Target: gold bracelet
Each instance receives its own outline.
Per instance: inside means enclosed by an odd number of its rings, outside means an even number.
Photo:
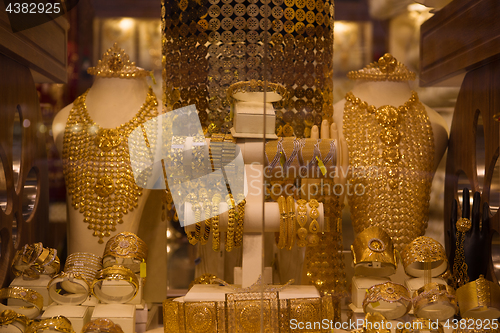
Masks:
[[[96,255],[92,253],[81,252],[77,252],[69,255],[66,261],[64,269],[64,273],[72,273],[76,275],[81,274],[89,283],[94,279],[95,275],[103,266],[101,257]]]
[[[235,237],[235,247],[241,247],[243,242],[244,222],[246,201],[243,195],[241,195],[240,199],[241,199],[238,203],[237,208],[238,206],[237,219],[237,223]]]
[[[110,238],[107,243],[104,251],[103,262],[104,267],[112,266],[116,264],[125,266],[137,274],[140,270],[140,264],[147,260],[148,249],[146,243],[135,234],[130,232],[122,232]]]
[[[309,230],[310,234],[308,237],[308,246],[317,246],[319,243],[319,238],[318,234],[319,230],[319,225],[317,221],[320,215],[318,210],[319,204],[317,200],[316,199],[312,199],[309,201],[309,205],[311,209],[309,213],[309,215],[312,220],[309,226]]]
[[[382,228],[374,226],[366,229],[355,237],[353,244],[351,246],[351,251],[353,258],[355,273],[355,275],[378,276],[387,276],[391,275],[395,272],[397,265],[397,255],[390,237]],[[380,263],[380,267],[373,267],[371,266],[373,262]]]
[[[226,201],[228,205],[228,225],[227,229],[226,238],[225,248],[227,252],[231,252],[233,248],[234,244],[235,216],[235,203],[232,194],[229,193],[226,197]]]
[[[212,220],[211,217],[211,205],[209,200],[208,199],[208,194],[206,189],[202,188],[199,192],[201,202],[203,203],[204,219],[204,223],[205,225],[203,235],[201,236],[200,243],[204,246],[208,241],[210,234]]]
[[[285,247],[286,243],[286,231],[287,225],[286,227],[287,222],[286,221],[287,217],[286,200],[284,196],[282,195],[277,199],[280,217],[279,230],[278,249],[282,249]]]
[[[217,192],[212,198],[212,232],[213,236],[212,241],[212,249],[217,252],[220,251],[220,239],[219,218],[219,205],[221,201],[221,195]]]
[[[422,236],[415,239],[402,250],[401,255],[405,270],[408,275],[416,277],[424,277],[425,263],[429,263],[431,267],[431,276],[435,277],[446,271],[448,267],[448,261],[444,247],[437,241],[429,237]]]
[[[60,269],[60,262],[57,256],[57,250],[43,247],[42,243],[35,243],[33,244],[27,244],[23,246],[23,248],[17,251],[12,261],[11,268],[15,276],[23,276],[23,279],[30,280],[38,279],[41,274],[52,276],[58,273]]]
[[[483,275],[479,275],[481,276],[476,280],[468,283],[456,290],[456,294],[460,310],[461,317],[476,318],[488,318],[492,319],[500,317],[500,290],[499,286],[492,282],[485,279]]]
[[[287,249],[290,250],[292,249],[295,241],[295,232],[296,234],[295,227],[296,222],[295,203],[294,199],[292,196],[288,196],[287,199],[288,224],[287,231]]]
[[[89,322],[84,325],[80,333],[123,333],[123,331],[120,325],[116,324],[111,320],[106,318],[99,318]]]
[[[74,333],[74,331],[70,320],[63,316],[58,316],[44,319],[37,319],[32,321],[28,326],[25,331],[25,333],[35,333],[41,331],[49,330],[53,330],[64,333]]]
[[[306,238],[308,233],[307,229],[305,227],[307,223],[308,218],[307,215],[307,201],[300,198],[297,202],[298,205],[297,210],[297,221],[299,225],[299,230],[298,228],[297,233],[299,239],[297,242],[298,247],[303,247],[307,246],[307,242]]]
[[[30,323],[30,319],[24,315],[18,313],[12,310],[8,309],[1,311],[0,314],[0,326],[8,325],[13,324],[16,322],[24,326],[23,327],[19,329],[24,332],[26,328],[29,324]]]
[[[411,299],[407,288],[399,284],[388,282],[375,285],[367,289],[365,297],[363,301],[363,309],[365,313],[380,313],[390,320],[399,318],[405,315],[411,309]],[[384,303],[396,304],[396,307],[386,307]]]
[[[101,302],[106,303],[126,303],[130,301],[137,295],[139,288],[139,282],[136,274],[129,269],[123,266],[110,266],[112,267],[107,267],[101,270],[96,274],[95,278],[92,283],[91,288],[92,294],[96,296]],[[115,280],[120,281],[125,281],[129,283],[133,288],[132,292],[125,295],[116,296],[112,295],[106,294],[102,291],[102,282],[106,280],[111,281]]]
[[[413,295],[412,301],[414,309],[413,312],[418,317],[433,320],[444,320],[454,316],[458,308],[456,303],[455,292],[451,286],[431,282],[415,291]]]
[[[0,289],[0,299],[8,299],[10,298],[22,300],[32,305],[32,307],[28,307],[24,306],[18,308],[14,308],[16,312],[25,315],[30,318],[34,318],[38,316],[41,312],[43,307],[43,298],[41,294],[31,289],[19,287],[9,287]]]
[[[67,304],[78,305],[86,301],[90,293],[90,285],[93,279],[89,280],[86,276],[81,273],[75,272],[61,272],[50,280],[47,286],[49,298],[58,304]],[[63,289],[69,293],[61,294],[57,290]]]

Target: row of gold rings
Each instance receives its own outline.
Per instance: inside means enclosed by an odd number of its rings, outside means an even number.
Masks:
[[[60,269],[60,263],[56,249],[46,248],[43,247],[42,243],[35,243],[33,244],[27,244],[17,251],[14,257],[11,265],[12,271],[15,276],[23,276],[24,279],[38,279],[41,274],[52,276],[58,273]]]
[[[29,318],[34,318],[38,316],[41,312],[43,307],[43,296],[39,293],[31,289],[19,287],[9,287],[0,289],[0,299],[9,299],[9,298],[21,300],[33,306],[29,306],[31,307],[23,306],[14,309],[15,311]]]
[[[123,331],[120,325],[119,324],[115,324],[112,320],[105,318],[99,318],[89,322],[84,325],[81,331],[81,333],[123,333]]]
[[[108,267],[98,271],[92,283],[90,288],[93,294],[103,303],[126,303],[132,300],[137,295],[139,288],[139,281],[136,274],[128,268],[123,266],[116,265]],[[128,294],[116,296],[108,294],[103,291],[102,286],[104,281],[121,281],[128,282],[133,289]]]
[[[107,241],[103,257],[103,266],[106,267],[116,265],[122,265],[129,268],[137,274],[140,270],[140,264],[147,260],[148,249],[146,243],[135,234],[130,232],[122,232],[112,237]]]

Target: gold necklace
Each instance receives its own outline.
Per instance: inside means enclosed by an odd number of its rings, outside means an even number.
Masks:
[[[117,223],[123,223],[123,216],[138,206],[138,197],[142,195],[142,189],[136,184],[131,167],[128,142],[130,133],[136,128],[148,120],[158,115],[156,97],[150,87],[146,99],[137,113],[131,120],[113,129],[102,128],[92,120],[87,110],[85,102],[88,91],[76,99],[67,121],[64,135],[63,150],[63,165],[65,179],[72,206],[84,215],[84,221],[93,232],[93,236],[100,238],[98,243],[103,243],[103,237],[110,237],[110,232],[115,231]],[[131,141],[138,153],[149,154],[148,148]]]
[[[348,176],[351,192],[348,196],[354,228],[356,234],[371,226],[380,226],[389,234],[398,250],[426,231],[428,219],[430,192],[433,175],[434,143],[432,128],[424,106],[419,100],[416,92],[412,92],[410,99],[399,107],[385,105],[377,108],[362,101],[351,93],[346,94],[343,129],[348,146],[350,166]]]

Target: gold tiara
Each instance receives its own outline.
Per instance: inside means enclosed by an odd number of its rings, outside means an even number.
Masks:
[[[415,80],[415,73],[409,70],[405,65],[400,62],[390,54],[386,53],[376,62],[371,63],[361,70],[355,71],[350,71],[347,75],[348,79],[355,80],[380,81],[404,81]]]
[[[131,62],[128,55],[124,50],[118,47],[117,43],[116,43],[103,54],[102,58],[95,67],[90,67],[86,70],[88,74],[97,76],[106,77],[132,78],[139,77],[149,76],[151,72],[136,66],[135,62]]]

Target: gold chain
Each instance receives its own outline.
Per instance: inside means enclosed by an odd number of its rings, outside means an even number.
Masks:
[[[123,216],[138,206],[138,199],[142,194],[142,189],[136,184],[131,167],[129,151],[129,135],[134,129],[148,120],[158,115],[156,97],[150,87],[146,100],[137,113],[131,120],[113,129],[102,128],[92,120],[87,110],[85,102],[88,91],[76,99],[67,121],[64,134],[63,149],[63,169],[72,207],[84,215],[84,222],[88,224],[88,229],[93,230],[93,236],[100,238],[98,243],[103,243],[103,238],[110,236],[112,231],[116,230],[117,223],[123,223]],[[140,154],[149,154],[148,148],[131,141],[130,143]]]

